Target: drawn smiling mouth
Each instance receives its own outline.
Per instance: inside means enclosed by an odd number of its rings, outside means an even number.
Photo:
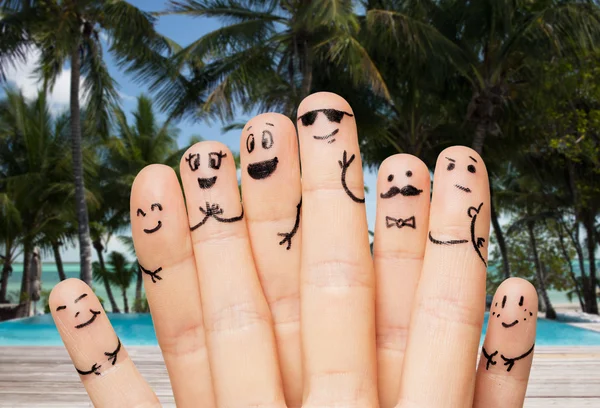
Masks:
[[[91,309],[90,310],[91,314],[92,312],[92,317],[87,321],[78,325],[75,326],[76,329],[79,329],[87,326],[91,324],[101,312],[99,311],[95,311]]]
[[[505,328],[509,328],[514,326],[520,322],[517,320],[515,320],[515,321],[509,324],[507,324],[503,322],[502,321],[502,326]]]
[[[417,196],[421,194],[423,190],[418,189],[411,185],[407,185],[401,188],[393,186],[385,193],[381,193],[380,196],[382,198],[391,198],[399,194],[406,196]]]
[[[159,230],[162,226],[162,223],[159,219],[157,226],[151,229],[144,229],[143,231],[148,234],[153,233]]]
[[[323,136],[319,136],[313,135],[313,138],[317,140],[326,140],[334,136],[339,132],[339,128],[337,129],[334,130],[334,131],[327,135]],[[334,138],[328,141],[329,144],[334,143],[336,139]]]
[[[471,193],[471,189],[467,187],[466,187],[456,184],[455,187],[467,193]]]
[[[215,176],[211,178],[198,178],[198,183],[200,188],[203,189],[208,189],[212,187],[215,183],[217,179],[217,176]]]
[[[257,180],[266,178],[270,176],[276,169],[278,164],[278,159],[276,156],[272,159],[260,162],[254,163],[249,164],[247,168],[248,173],[252,178]]]

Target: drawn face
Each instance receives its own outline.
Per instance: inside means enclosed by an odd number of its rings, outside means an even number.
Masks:
[[[400,188],[392,185],[386,193],[381,193],[380,196],[381,198],[386,199],[391,198],[399,194],[406,196],[416,196],[420,195],[423,191],[410,184],[408,184]],[[406,178],[411,178],[413,174],[411,170],[407,170],[405,174]],[[392,183],[394,179],[394,175],[390,174],[387,179],[389,183]]]
[[[93,323],[98,315],[101,314],[101,311],[96,311],[90,308],[89,311],[91,317],[85,313],[80,319],[80,311],[76,310],[74,317],[79,320],[83,322],[74,326],[75,329],[80,329],[88,326]],[[75,299],[73,303],[76,305],[80,301],[88,296],[86,292]],[[56,311],[68,310],[66,305],[62,305],[57,307]],[[73,307],[76,309],[78,307]]]
[[[447,171],[455,171],[457,168],[457,164],[459,167],[460,172],[460,164],[455,159],[450,157],[445,157],[449,162],[447,167]],[[477,160],[471,156],[467,157],[473,162],[469,162],[466,166],[466,169],[469,173],[474,174],[477,172],[476,166],[472,163],[477,163]],[[472,190],[467,186],[456,184],[455,187],[462,191],[466,193],[471,193]]]
[[[143,231],[148,234],[154,233],[155,232],[159,230],[162,226],[162,223],[159,219],[156,224],[153,228],[148,229],[144,228]],[[162,211],[162,205],[159,203],[153,203],[151,206],[151,210],[152,212],[157,211]],[[137,211],[137,217],[141,216],[145,218],[147,214],[140,208],[138,208]]]
[[[322,112],[330,123],[335,123],[340,124],[344,116],[346,115],[353,118],[353,114],[347,112],[328,108],[320,109],[309,111],[304,114],[297,119],[300,121],[304,127],[312,126],[315,122],[319,113]],[[324,135],[313,135],[313,138],[317,140],[327,140],[328,145],[336,141],[335,137],[339,131],[339,127],[336,127],[328,133]]]
[[[523,322],[527,321],[527,318],[533,318],[533,312],[524,307],[524,296],[521,296],[517,299],[508,299],[506,295],[504,295],[500,304],[497,301],[491,309],[492,317],[496,317],[501,323],[502,327],[507,328],[511,328],[517,325],[522,321]],[[506,304],[511,301],[515,302],[522,311],[520,317],[515,319],[507,321],[503,318],[501,320],[501,315],[504,314],[503,311],[507,305]],[[515,317],[514,311],[511,316]]]
[[[210,152],[208,156],[208,167],[211,169],[217,170],[220,168],[221,164],[223,158],[227,157],[227,154],[222,153],[222,151],[217,152]],[[200,168],[201,162],[200,153],[189,153],[188,157],[185,158],[185,160],[188,164],[191,171],[194,172]],[[207,178],[197,178],[200,189],[209,189],[213,187],[217,180],[217,175]]]
[[[250,155],[257,147],[258,142],[264,150],[268,150],[273,147],[274,141],[272,131],[274,127],[274,124],[268,122],[264,124],[272,129],[267,128],[261,131],[256,131],[257,136],[260,132],[260,140],[256,140],[254,130],[249,134],[246,140],[246,149]],[[273,158],[268,160],[252,163],[250,163],[247,167],[248,174],[254,179],[258,180],[267,178],[276,170],[278,163],[278,159],[276,156]],[[251,131],[254,126],[250,126],[245,130]]]

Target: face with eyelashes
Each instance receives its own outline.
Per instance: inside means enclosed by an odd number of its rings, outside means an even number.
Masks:
[[[301,122],[302,126],[307,127],[312,126],[321,112],[324,115],[330,123],[335,123],[340,124],[345,115],[353,118],[353,114],[344,111],[328,108],[320,109],[309,111],[298,117],[298,121]],[[336,141],[335,137],[339,131],[339,127],[337,127],[330,132],[324,135],[313,135],[314,140],[323,140],[330,144]]]
[[[451,172],[456,170],[460,170],[461,164],[456,159],[449,157],[444,157],[448,160],[447,171]],[[468,156],[469,163],[466,165],[466,169],[469,173],[474,174],[477,172],[476,164],[477,160],[471,156]],[[460,190],[466,193],[470,193],[473,191],[467,186],[456,184],[455,187]]]
[[[208,168],[216,170],[220,169],[221,163],[223,158],[227,157],[227,154],[220,151],[218,152],[210,152],[207,157],[208,161]],[[194,172],[200,168],[201,164],[201,158],[199,153],[193,153],[191,151],[185,159],[191,171]],[[217,176],[205,178],[197,178],[198,184],[201,189],[209,189],[213,187],[217,180]]]
[[[97,311],[90,308],[88,315],[85,311],[83,316],[76,306],[74,308],[76,312],[74,316],[77,319],[81,320],[82,322],[74,326],[75,329],[80,329],[88,326],[93,323],[99,314],[101,314],[101,311]],[[75,298],[73,304],[76,305],[88,296],[86,293],[85,293]],[[67,305],[62,305],[57,307],[56,312],[65,311],[66,314],[68,309]],[[80,315],[82,316],[80,319]]]
[[[407,197],[410,196],[416,196],[420,195],[423,191],[410,184],[406,184],[406,185],[400,188],[394,185],[391,186],[387,192],[379,194],[381,198],[386,199],[394,197],[399,194]],[[405,173],[406,178],[410,179],[413,175],[412,170],[407,170]],[[386,180],[390,183],[394,182],[395,177],[393,174],[390,174]]]
[[[533,312],[527,309],[524,305],[524,296],[520,296],[519,298],[509,299],[505,294],[502,298],[501,302],[495,302],[494,306],[490,310],[492,313],[492,317],[494,317],[499,321],[500,321],[503,328],[511,328],[517,326],[521,322],[526,322],[528,318],[533,318]],[[504,314],[503,311],[506,307],[510,307],[511,302],[515,303],[522,312],[521,316],[515,319],[511,318],[506,321],[505,322],[506,318],[500,317]],[[516,317],[514,313],[512,313],[512,317]],[[515,309],[514,305],[512,305],[512,309]]]
[[[157,231],[162,227],[162,223],[161,220],[158,220],[156,225],[152,228],[146,229],[148,228],[144,228],[143,231],[147,234],[151,234]],[[163,207],[160,203],[153,203],[150,208],[152,212],[157,211],[162,211]],[[146,217],[147,213],[145,212],[140,208],[138,208],[136,214],[139,217]]]
[[[269,150],[274,146],[273,132],[275,125],[272,123],[266,122],[265,124],[266,128],[261,130],[251,125],[246,130],[250,132],[246,139],[246,148],[248,153],[251,154],[261,146],[263,150]],[[278,163],[278,157],[276,156],[271,159],[263,161],[251,163],[248,164],[247,169],[248,174],[254,179],[258,180],[267,178],[276,170]]]

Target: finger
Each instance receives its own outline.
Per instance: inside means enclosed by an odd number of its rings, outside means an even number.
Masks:
[[[377,287],[376,296],[377,350],[379,399],[381,407],[393,407],[397,401],[404,354],[414,295],[421,271],[427,238],[429,215],[430,189],[430,179],[429,170],[423,162],[414,156],[399,153],[387,159],[380,165],[377,187],[377,213],[374,240],[374,263]]]
[[[301,225],[301,185],[296,130],[290,119],[283,115],[275,113],[265,113],[254,118],[246,124],[242,133],[240,148],[243,201],[252,250],[259,278],[272,315],[284,391],[288,407],[299,407],[302,402],[302,379],[299,312],[299,280]]]
[[[177,405],[183,407],[197,406],[210,407],[215,406],[204,333],[198,281],[184,200],[176,174],[170,167],[162,165],[151,165],[141,171],[133,183],[130,202],[131,212],[132,234],[140,269],[143,275],[144,283],[158,341],[166,364]]]
[[[180,165],[187,205],[196,265],[199,277],[207,344],[216,399],[219,406],[269,406],[284,403],[270,314],[254,265],[243,210],[241,205],[233,156],[226,146],[217,142],[203,142],[193,145],[185,154]]]
[[[98,299],[88,285],[77,279],[68,279],[54,286],[49,298],[49,304],[53,319],[74,365],[91,400],[95,407],[121,407],[138,406],[143,407],[160,406],[155,394],[139,373],[114,331]]]
[[[428,239],[422,272],[414,302],[400,388],[400,406],[430,406],[463,407],[472,405],[476,359],[484,313],[487,249],[489,233],[489,191],[487,171],[483,162],[477,153],[465,147],[456,146],[444,150],[438,158],[434,180]]]
[[[335,94],[322,92],[308,96],[298,108],[298,125],[302,166],[303,226],[301,264],[301,320],[304,366],[304,399],[307,406],[331,406],[336,405],[377,406],[375,346],[374,276],[370,254],[365,210],[362,168],[355,121],[351,108],[344,99]]]
[[[490,311],[487,332],[480,359],[477,373],[474,402],[473,407],[497,408],[504,407],[522,407],[523,405],[533,358],[536,331],[538,300],[536,290],[528,281],[518,278],[509,278],[500,285],[495,294]]]

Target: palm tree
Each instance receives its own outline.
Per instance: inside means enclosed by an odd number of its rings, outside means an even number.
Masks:
[[[4,181],[0,185],[0,193],[5,193],[19,210],[21,233],[20,242],[23,246],[24,264],[21,298],[24,302],[29,295],[29,260],[34,246],[41,242],[43,237],[56,236],[64,232],[65,226],[60,226],[65,219],[66,203],[75,196],[72,182],[71,159],[63,153],[68,147],[68,119],[64,115],[54,118],[49,111],[45,92],[41,92],[34,101],[27,101],[21,93],[5,89],[6,98],[0,105],[0,166]],[[86,172],[92,171],[87,158],[86,160]],[[88,193],[88,198],[93,202],[94,196]],[[88,157],[90,152],[86,149],[84,157]]]
[[[205,35],[178,52],[173,58],[182,69],[166,79],[151,72],[145,77],[153,81],[151,89],[159,91],[159,103],[172,117],[189,116],[197,117],[207,114],[231,121],[237,108],[244,112],[259,110],[277,110],[291,115],[300,101],[320,86],[315,80],[328,68],[337,75],[348,75],[355,83],[368,85],[376,94],[389,97],[388,90],[379,73],[362,44],[358,40],[360,25],[351,0],[309,1],[256,1],[230,0],[226,2],[219,0],[171,0],[165,13],[217,19],[223,23],[220,28]]]
[[[75,188],[75,205],[77,215],[81,270],[81,278],[90,285],[92,277],[91,262],[91,245],[85,192],[82,147],[82,130],[80,112],[80,84],[86,97],[89,129],[107,135],[109,127],[111,107],[118,103],[119,97],[103,59],[103,45],[100,34],[107,35],[110,51],[121,66],[133,71],[146,69],[150,65],[161,64],[160,52],[170,51],[170,43],[155,32],[154,26],[155,18],[122,0],[6,0],[2,4],[0,26],[0,80],[4,76],[7,65],[26,60],[32,50],[38,50],[40,54],[37,71],[45,86],[51,89],[68,61],[70,68],[70,128],[72,160]]]
[[[11,197],[6,193],[0,193],[0,245],[3,249],[3,253],[0,253],[0,259],[3,265],[0,280],[0,303],[8,303],[7,294],[8,280],[12,271],[12,264],[14,260],[19,254],[19,245],[22,238],[22,222],[20,213]],[[0,140],[0,144],[4,143]],[[2,176],[0,179],[5,179]]]
[[[137,274],[137,263],[130,265],[128,265],[127,261],[123,254],[113,251],[108,255],[108,272],[110,281],[119,288],[120,288],[122,293],[125,313],[129,313],[129,308],[127,295],[127,291],[133,279]]]

